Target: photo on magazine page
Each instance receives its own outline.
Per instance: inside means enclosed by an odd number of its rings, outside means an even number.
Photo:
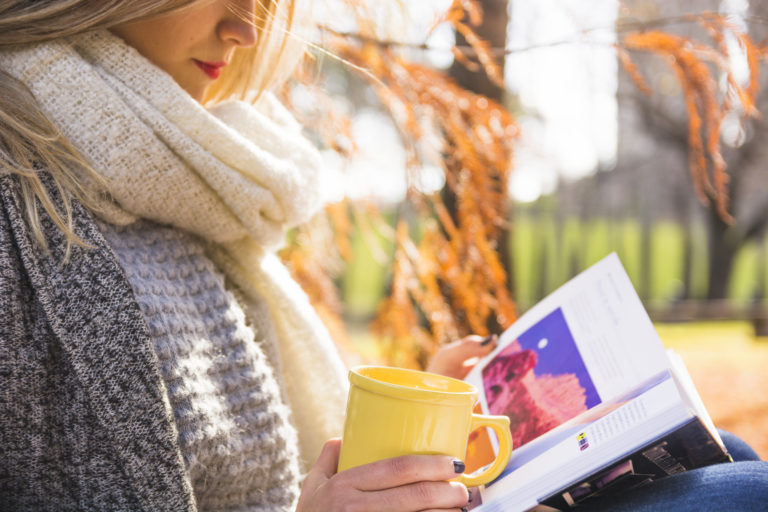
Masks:
[[[482,383],[489,414],[508,416],[515,450],[534,439],[600,403],[600,397],[575,344],[573,337],[561,309],[557,308],[510,343],[482,368]]]

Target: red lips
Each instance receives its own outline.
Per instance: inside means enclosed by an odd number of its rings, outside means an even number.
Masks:
[[[220,76],[222,69],[227,63],[225,62],[206,62],[193,59],[194,63],[209,77],[215,80]]]

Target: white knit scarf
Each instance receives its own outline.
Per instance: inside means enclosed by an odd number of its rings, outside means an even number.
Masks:
[[[272,95],[265,95],[256,107],[237,101],[228,101],[206,110],[185,92],[174,80],[113,34],[101,30],[64,41],[56,41],[0,53],[0,66],[28,86],[48,116],[106,180],[108,191],[118,206],[107,206],[99,215],[112,224],[125,225],[143,217],[194,233],[210,243],[210,255],[227,276],[243,290],[248,300],[261,296],[268,303],[277,332],[283,384],[294,415],[304,464],[313,462],[326,438],[340,434],[346,393],[346,373],[330,337],[300,288],[271,249],[281,242],[285,228],[306,221],[319,207],[318,187],[320,163],[319,153],[301,134],[300,126]]]

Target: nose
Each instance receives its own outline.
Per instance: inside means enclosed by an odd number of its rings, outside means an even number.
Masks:
[[[233,43],[237,46],[244,47],[250,47],[256,44],[258,36],[255,20],[256,1],[250,1],[237,1],[229,2],[229,8],[230,12],[228,16],[220,21],[218,28],[219,36],[225,42]]]

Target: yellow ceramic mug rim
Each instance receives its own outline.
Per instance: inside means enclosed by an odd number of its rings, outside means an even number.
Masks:
[[[349,379],[351,384],[371,392],[387,396],[395,395],[400,399],[454,405],[466,406],[468,400],[472,405],[476,402],[478,393],[474,386],[464,381],[431,373],[408,369],[392,367],[371,365],[360,365],[352,368],[349,372]],[[408,382],[409,386],[388,382],[387,378]],[[436,387],[424,388],[425,383]],[[441,383],[439,388],[436,383]]]

